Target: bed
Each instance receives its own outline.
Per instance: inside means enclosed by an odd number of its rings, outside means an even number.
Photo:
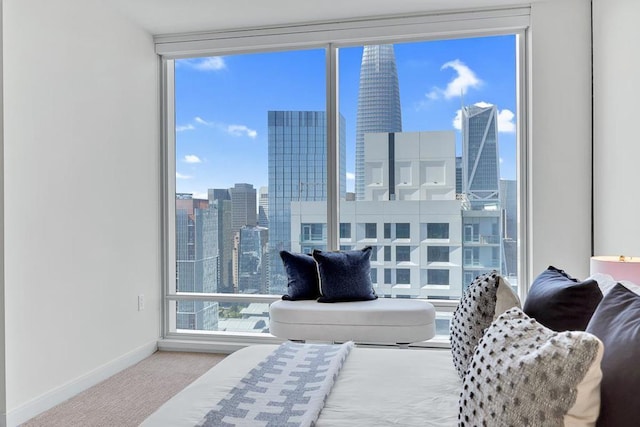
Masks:
[[[304,344],[288,341],[280,345],[259,345],[247,347],[229,356],[148,417],[142,426],[255,426],[313,425],[323,427],[379,426],[452,426],[491,425],[590,427],[598,426],[635,427],[640,413],[637,399],[628,400],[638,389],[638,376],[629,367],[630,355],[639,355],[637,333],[640,302],[637,290],[611,280],[612,286],[589,279],[582,282],[551,266],[533,281],[524,310],[509,283],[495,271],[478,276],[468,287],[452,315],[450,330],[450,349],[389,348],[354,345],[351,341],[340,344]],[[556,325],[556,330],[545,326],[544,322],[557,319],[575,321],[579,314],[586,327]],[[279,418],[285,421],[259,424],[245,422],[249,417],[262,420]],[[536,302],[546,308],[531,318],[525,311],[535,312]],[[585,290],[594,293],[594,302],[585,297]],[[231,424],[215,421],[232,419],[242,421]],[[296,417],[312,422],[292,422]]]
[[[350,352],[343,365],[320,413],[316,426],[381,426],[385,425],[412,426],[451,426],[457,424],[458,406],[461,383],[452,363],[450,349],[423,349],[369,348],[355,346]],[[232,389],[257,365],[276,349],[278,345],[255,345],[241,349],[226,358],[166,403],[144,421],[141,425],[146,427],[199,425],[209,410]]]

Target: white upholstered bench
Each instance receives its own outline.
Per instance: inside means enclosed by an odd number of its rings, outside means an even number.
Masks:
[[[340,342],[353,341],[357,343],[406,344],[431,339],[435,334],[435,310],[432,304],[423,300],[378,298],[374,300],[366,301],[327,303],[321,303],[314,300],[300,300],[296,301],[280,300],[270,304],[270,333],[279,338],[300,341],[319,341]]]

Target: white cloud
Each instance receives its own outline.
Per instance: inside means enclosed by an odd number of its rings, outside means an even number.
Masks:
[[[185,155],[184,160],[184,162],[189,163],[201,163],[201,159],[198,156],[194,155]]]
[[[346,172],[346,179],[352,181],[356,180],[355,179],[355,174],[352,172]]]
[[[499,110],[497,114],[498,124],[498,132],[507,133],[515,133],[515,121],[514,123],[515,114],[507,109]],[[454,118],[452,122],[454,128],[461,131],[462,125],[462,114],[460,109],[458,109]],[[482,101],[474,104],[474,105],[483,108],[493,105]]]
[[[192,124],[188,124],[186,125],[176,126],[176,132],[178,132],[190,130],[194,130],[195,128]]]
[[[185,180],[188,179],[192,179],[193,177],[191,176],[182,174],[178,172],[176,172],[176,179],[181,179]]]
[[[462,128],[462,113],[461,109],[458,109],[452,123],[453,127],[457,130],[461,130]]]
[[[252,129],[245,125],[237,124],[228,124],[212,121],[206,120],[199,116],[197,116],[192,120],[196,124],[215,128],[232,136],[239,137],[245,136],[250,138],[255,139],[258,135],[256,130]]]
[[[223,57],[206,57],[208,58],[194,59],[182,60],[176,61],[176,65],[182,66],[183,64],[200,71],[217,71],[221,70],[226,69],[226,63]]]
[[[516,130],[516,126],[514,120],[515,114],[509,110],[505,109],[498,112],[498,128],[499,132],[510,133],[514,133]]]
[[[244,125],[227,125],[226,132],[233,136],[247,136],[253,139],[257,138],[257,131],[249,128]]]
[[[439,99],[442,92],[442,90],[437,88],[434,88],[432,91],[426,94],[425,95],[427,99],[431,100],[435,100]]]
[[[425,95],[428,100],[436,100],[442,97],[449,99],[463,95],[467,92],[469,88],[478,88],[483,85],[483,81],[477,77],[474,71],[472,70],[460,60],[456,59],[457,60],[450,61],[442,65],[441,70],[452,69],[455,71],[456,75],[447,85],[445,89],[435,87]]]
[[[213,122],[209,122],[205,120],[198,116],[194,118],[194,121],[199,124],[201,124],[207,126],[213,126],[214,124]]]
[[[482,82],[471,69],[459,60],[456,60],[445,63],[440,69],[444,69],[451,68],[458,74],[453,80],[449,82],[444,92],[445,98],[449,99],[458,96],[467,92],[468,88],[477,88],[482,85]]]

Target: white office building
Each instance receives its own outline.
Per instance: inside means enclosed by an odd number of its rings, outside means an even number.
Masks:
[[[365,135],[365,200],[340,202],[340,249],[361,248],[367,246],[374,247],[371,263],[372,281],[379,296],[402,298],[459,298],[462,291],[462,202],[456,199],[456,176],[455,133],[451,131],[436,132],[376,133]],[[324,202],[291,202],[291,236],[301,236],[298,240],[292,238],[292,250],[306,253],[326,246],[326,218]]]

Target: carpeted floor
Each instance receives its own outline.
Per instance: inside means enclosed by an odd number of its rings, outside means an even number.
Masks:
[[[76,426],[91,427],[118,427],[137,426],[149,415],[166,401],[224,358],[222,354],[173,352],[156,352],[148,358],[94,386],[74,397],[22,424],[25,427],[72,427]]]

